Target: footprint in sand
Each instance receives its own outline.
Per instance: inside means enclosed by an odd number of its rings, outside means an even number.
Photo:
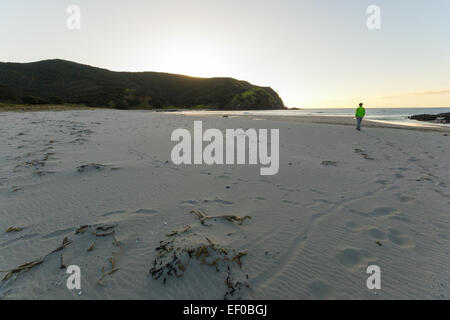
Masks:
[[[364,150],[360,149],[354,149],[354,152],[361,155],[364,159],[369,160],[374,160],[374,158],[370,157]]]
[[[135,213],[139,214],[148,215],[152,215],[160,213],[156,210],[152,209],[139,209],[135,211]]]
[[[390,207],[377,207],[367,214],[370,216],[378,217],[391,216],[399,212],[397,209]]]
[[[361,267],[365,265],[367,265],[367,261],[371,258],[370,254],[366,251],[362,249],[360,249],[348,247],[348,248],[341,249],[336,256],[336,257],[339,262],[339,263],[348,268],[354,268]]]
[[[66,228],[57,230],[49,233],[43,236],[42,237],[42,238],[47,239],[51,239],[56,237],[60,238],[63,235],[65,235],[73,231],[75,228],[71,227],[73,228]]]
[[[319,300],[326,299],[331,299],[333,296],[333,290],[331,286],[329,285],[324,281],[320,279],[313,279],[308,285],[309,292],[314,299],[321,299]]]
[[[389,227],[388,231],[389,231],[387,235],[390,241],[396,245],[402,248],[413,248],[415,247],[415,243],[408,238],[408,236],[401,232],[395,229]]]
[[[99,171],[103,170],[107,168],[107,166],[100,164],[92,163],[90,164],[84,165],[77,167],[77,171],[81,173],[87,172],[90,171]]]
[[[440,237],[440,238],[445,240],[450,241],[450,235],[442,233],[437,235]]]
[[[382,241],[384,240],[388,240],[397,246],[405,249],[407,248],[411,248],[415,247],[415,244],[409,239],[407,235],[406,235],[400,231],[392,228],[389,228],[387,233],[377,228],[372,228],[367,230],[367,231],[369,235],[370,236],[376,240]]]
[[[215,178],[223,179],[227,179],[227,180],[231,179],[232,175],[232,173],[226,172],[223,173]]]
[[[180,207],[181,206],[183,207],[186,206],[194,206],[198,205],[199,202],[195,200],[185,200],[187,201],[182,201],[178,203]]]
[[[254,197],[253,200],[258,201],[265,201],[266,199],[266,198],[258,196],[256,197]]]
[[[369,235],[373,238],[377,240],[384,240],[388,238],[388,237],[385,232],[384,232],[377,228],[372,228],[367,231]]]
[[[410,203],[414,201],[415,199],[416,198],[403,194],[396,194],[397,198],[403,203]]]
[[[400,222],[410,223],[414,224],[414,222],[408,218],[405,214],[401,212],[397,212],[397,213],[393,215],[388,217],[388,219],[402,221]]]
[[[288,200],[282,200],[282,203],[284,203],[288,205],[297,206],[301,204],[301,203]]]
[[[277,188],[282,191],[289,192],[294,192],[297,190],[292,189],[279,185],[277,185]]]
[[[324,166],[338,166],[338,162],[336,161],[322,161],[322,163],[320,163]]]
[[[231,205],[235,204],[233,202],[219,199],[215,199],[217,200],[214,200],[214,202],[224,205]]]
[[[345,223],[345,226],[349,229],[354,231],[360,229],[360,225],[357,223],[353,221],[349,221]]]
[[[104,217],[110,216],[113,215],[124,214],[128,211],[122,210],[115,210],[117,211],[108,212],[102,215]]]
[[[384,180],[380,179],[382,180],[377,180],[376,182],[377,184],[386,185],[390,183],[388,180]]]

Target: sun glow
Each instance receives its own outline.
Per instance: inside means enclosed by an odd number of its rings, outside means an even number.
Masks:
[[[211,41],[202,41],[197,39],[185,38],[184,39],[175,41],[164,47],[161,54],[159,66],[167,72],[172,73],[182,74],[199,77],[207,77],[228,76],[225,61],[223,54]]]

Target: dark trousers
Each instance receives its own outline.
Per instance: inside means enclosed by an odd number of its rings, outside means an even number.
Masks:
[[[361,130],[361,125],[363,118],[364,117],[357,117],[357,128],[355,129],[360,130]]]

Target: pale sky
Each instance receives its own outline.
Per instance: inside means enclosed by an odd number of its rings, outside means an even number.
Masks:
[[[205,77],[224,76],[245,80],[257,85],[269,86],[277,91],[288,107],[352,107],[362,100],[369,107],[450,107],[450,0],[445,0],[159,0],[0,0],[0,62],[30,62],[47,59],[59,58],[118,71],[159,71]],[[381,30],[368,30],[366,22],[369,16],[366,11],[369,5],[377,5],[381,10]],[[81,10],[81,30],[70,30],[66,24],[69,15],[66,11],[69,5],[77,5]]]

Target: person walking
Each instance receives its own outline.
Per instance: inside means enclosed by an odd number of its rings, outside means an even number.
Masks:
[[[360,103],[358,108],[356,110],[355,116],[357,120],[357,126],[356,130],[361,131],[361,125],[362,121],[365,116],[366,112],[364,106],[363,108],[363,103]]]

